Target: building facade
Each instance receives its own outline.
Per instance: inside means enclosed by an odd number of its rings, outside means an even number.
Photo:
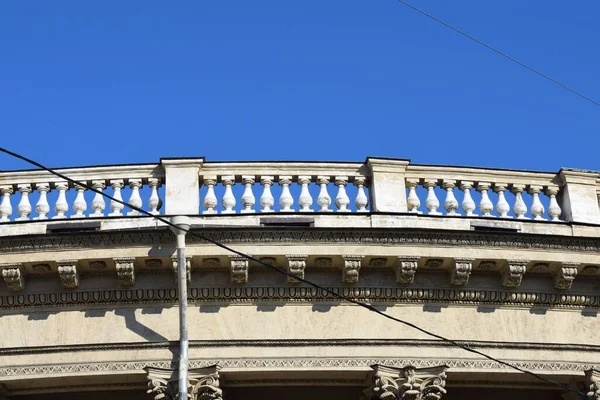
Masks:
[[[211,162],[201,159],[162,159],[156,164],[82,167],[57,170],[67,177],[165,218],[188,215],[192,226],[186,237],[190,389],[194,399],[493,399],[561,399],[596,398],[600,395],[600,220],[598,172],[562,168],[558,173],[410,164],[409,160],[372,158],[360,163],[294,162]],[[166,224],[43,170],[0,172],[0,266],[5,284],[0,289],[0,399],[174,399],[179,350],[175,236]],[[394,321],[351,302],[340,299],[336,294],[368,304],[381,311],[535,374],[525,374]],[[319,289],[261,265],[270,264],[327,289]],[[218,242],[260,260],[254,262],[202,239]]]

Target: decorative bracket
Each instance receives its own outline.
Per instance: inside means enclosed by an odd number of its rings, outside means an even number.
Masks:
[[[219,372],[220,368],[217,364],[209,367],[188,370],[188,394],[191,399],[198,400],[217,400],[222,399],[222,393],[219,382]],[[148,388],[147,393],[153,396],[154,400],[178,400],[178,370],[149,367],[145,367],[148,381]]]
[[[192,257],[190,256],[186,256],[186,278],[188,283],[192,282],[191,281],[191,261]],[[177,283],[178,273],[178,267],[177,256],[175,255],[171,257],[172,265],[175,280]]]
[[[58,271],[61,283],[65,288],[73,289],[79,287],[79,277],[77,269],[77,260],[63,260],[57,261],[58,267]]]
[[[286,255],[288,262],[288,272],[300,278],[304,279],[304,275],[306,266],[307,255]],[[288,276],[287,281],[289,283],[299,283],[300,281]]]
[[[135,258],[131,257],[126,257],[122,258],[115,258],[117,277],[118,275],[119,284],[123,286],[133,286],[135,283],[135,273],[134,262]]]
[[[370,367],[374,370],[372,386],[363,391],[363,400],[439,400],[446,393],[445,386],[447,365],[425,368],[416,368],[410,365],[403,368],[393,367],[375,364]]]
[[[520,286],[522,278],[526,271],[527,260],[508,260],[508,265],[505,269],[502,276],[502,285],[508,288],[512,288]]]
[[[237,256],[229,256],[231,264],[231,282],[235,284],[244,284],[248,282],[248,278],[249,262],[245,257]]]
[[[13,291],[19,291],[23,290],[25,285],[23,272],[22,274],[21,270],[22,264],[18,263],[11,264],[2,264],[2,276],[7,286],[8,290]]]
[[[451,276],[451,284],[459,286],[463,286],[467,284],[472,270],[472,265],[473,259],[464,259],[456,258],[452,271]]]
[[[397,264],[395,268],[396,272],[396,282],[400,284],[409,284],[413,283],[417,268],[417,263],[420,257],[404,257],[398,259]]]
[[[584,382],[587,396],[592,399],[600,399],[600,370],[593,369],[585,370],[585,382]]]
[[[563,264],[559,267],[554,276],[554,288],[561,290],[568,290],[570,289],[578,271],[577,268],[580,265],[576,263],[561,263]]]
[[[342,271],[342,277],[343,283],[354,284],[358,282],[359,276],[359,271],[361,267],[363,256],[342,256],[344,261],[344,265]]]

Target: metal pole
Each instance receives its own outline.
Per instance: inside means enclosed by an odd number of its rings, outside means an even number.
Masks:
[[[185,230],[170,228],[176,234],[177,242],[177,278],[178,284],[179,314],[180,348],[178,378],[179,400],[188,400],[188,336],[186,319],[187,313],[187,273],[185,251],[185,238],[186,232],[190,227],[190,221],[189,217],[181,216],[171,218],[171,222]]]

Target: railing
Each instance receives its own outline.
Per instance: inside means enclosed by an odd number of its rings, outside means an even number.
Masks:
[[[155,214],[222,215],[258,213],[281,213],[334,212],[346,215],[365,212],[421,214],[435,216],[533,219],[539,221],[570,221],[600,224],[598,197],[600,193],[600,177],[597,172],[563,169],[557,173],[409,164],[407,160],[369,158],[363,163],[311,162],[205,162],[199,159],[163,159],[158,164],[105,166],[58,169],[62,174]],[[137,216],[138,212],[77,185],[72,185],[44,170],[0,172],[0,222],[71,218]],[[161,209],[163,198],[167,209]]]

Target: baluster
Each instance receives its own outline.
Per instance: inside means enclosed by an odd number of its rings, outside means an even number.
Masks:
[[[449,180],[443,179],[443,187],[446,191],[446,197],[444,205],[447,215],[461,215],[456,212],[458,209],[459,204],[455,197],[454,193],[454,189],[456,185],[456,180]]]
[[[91,216],[96,217],[100,217],[104,216],[104,211],[106,207],[105,197],[100,193],[96,193],[92,201],[91,206],[93,213]],[[101,192],[105,189],[106,185],[104,180],[96,180],[91,182],[92,184],[92,188],[100,192]]]
[[[406,179],[407,186],[409,190],[408,196],[407,197],[407,201],[408,211],[412,213],[421,213],[419,210],[421,203],[419,198],[416,193],[416,188],[419,184],[419,179],[408,178],[410,179]]]
[[[346,176],[335,176],[335,183],[338,188],[338,193],[335,200],[336,207],[338,212],[348,212],[352,211],[347,208],[350,203],[350,200],[346,192],[345,186],[347,185],[348,177]]]
[[[357,193],[355,201],[356,209],[357,212],[367,212],[366,206],[368,205],[368,199],[365,192],[364,187],[365,182],[366,178],[361,176],[359,176],[354,178],[354,184],[357,188]]]
[[[560,221],[560,216],[562,211],[556,199],[559,190],[557,186],[548,186],[546,190],[546,194],[550,199],[549,207],[547,212],[552,221]]]
[[[66,218],[66,213],[68,212],[69,206],[66,199],[66,192],[68,189],[68,183],[62,181],[60,182],[55,182],[55,187],[58,192],[58,197],[54,207],[56,214],[52,219],[61,219]]]
[[[74,185],[77,192],[76,198],[73,204],[73,209],[76,213],[70,217],[72,218],[85,218],[85,212],[87,208],[87,204],[84,197],[85,187],[78,185]]]
[[[479,207],[482,216],[486,217],[490,217],[494,216],[490,213],[493,211],[493,204],[489,198],[488,191],[490,189],[491,183],[487,182],[479,182],[477,187],[477,191],[479,191],[481,195],[481,199]]]
[[[441,215],[441,213],[437,211],[440,205],[439,200],[438,200],[434,190],[437,184],[437,180],[433,179],[426,179],[423,185],[427,190],[428,192],[426,200],[425,205],[428,210],[428,215]]]
[[[261,212],[271,212],[274,205],[274,198],[271,193],[271,187],[273,183],[274,177],[272,176],[261,176],[261,184],[263,187],[263,192],[260,198]]]
[[[314,212],[310,207],[314,203],[309,191],[309,185],[311,182],[311,176],[298,176],[298,182],[301,186],[301,193],[299,197],[300,212]]]
[[[530,185],[528,192],[532,197],[532,203],[530,211],[535,220],[544,220],[543,216],[545,211],[544,207],[540,200],[539,195],[543,187],[535,185]]]
[[[256,200],[252,190],[253,186],[255,183],[255,176],[242,176],[242,181],[245,186],[245,190],[241,199],[242,204],[245,208],[241,210],[241,213],[255,213],[255,210],[252,209],[255,204]]]
[[[137,178],[133,179],[133,178],[128,180],[129,182],[129,186],[131,189],[131,193],[129,199],[127,203],[135,207],[140,208],[144,205],[140,196],[139,190],[142,185],[142,180]],[[140,215],[140,212],[134,209],[130,209],[127,213],[128,216],[135,216]]]
[[[279,183],[282,187],[282,192],[280,198],[279,203],[281,207],[280,212],[295,212],[291,207],[294,202],[290,192],[289,187],[292,181],[292,176],[279,176]]]
[[[37,183],[35,186],[39,193],[39,198],[36,204],[36,213],[39,215],[33,219],[36,220],[43,220],[47,219],[47,215],[50,210],[50,207],[47,198],[47,194],[50,190],[50,186],[49,183]]]
[[[328,192],[327,186],[330,178],[327,176],[317,176],[317,182],[320,186],[320,191],[317,200],[317,205],[320,207],[319,212],[330,212],[332,211],[329,207],[331,203],[331,198]]]
[[[510,206],[506,200],[505,196],[505,192],[508,184],[504,183],[494,183],[494,187],[493,189],[498,195],[498,201],[496,205],[496,212],[499,217],[505,218],[509,218],[508,213],[510,210]]]
[[[15,220],[29,220],[29,216],[32,210],[29,198],[29,194],[30,194],[32,190],[30,184],[17,184],[18,189],[21,194],[21,198],[19,203],[17,207],[17,212],[20,216]]]
[[[114,191],[112,197],[118,200],[122,201],[121,191],[124,186],[124,181],[120,179],[118,180],[110,180],[109,182]],[[112,212],[107,215],[111,216],[122,216],[122,212],[124,205],[115,200],[111,200],[110,205]]]
[[[473,186],[473,182],[465,181],[461,181],[460,188],[464,193],[462,204],[462,208],[466,216],[476,216],[473,212],[475,209],[475,203],[472,198],[470,192]]]
[[[158,189],[161,184],[160,178],[148,178],[148,184],[151,189],[151,194],[148,201],[148,206],[150,214],[155,215],[159,215],[161,211],[159,211],[162,206],[162,201],[158,194]]]
[[[525,203],[522,198],[522,194],[525,188],[525,185],[519,184],[513,184],[511,190],[515,195],[515,203],[513,207],[513,212],[516,218],[521,219],[529,219],[525,215],[527,212],[527,208]]]
[[[11,204],[10,197],[13,193],[13,189],[12,186],[0,186],[0,191],[2,195],[2,201],[0,204],[0,222],[8,222],[12,213],[12,208]]]
[[[213,177],[205,177],[203,182],[206,187],[207,185],[207,192],[205,196],[203,204],[204,204],[205,209],[202,214],[216,214],[217,199],[214,191],[214,187],[216,184],[216,176]]]
[[[222,176],[221,179],[222,184],[225,186],[225,192],[222,199],[222,205],[224,209],[221,213],[224,214],[231,214],[235,213],[234,208],[236,204],[236,200],[234,196],[232,191],[232,187],[235,183],[235,178],[232,174],[231,176]]]

